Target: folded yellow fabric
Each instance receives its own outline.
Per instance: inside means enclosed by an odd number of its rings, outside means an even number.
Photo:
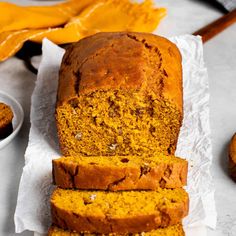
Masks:
[[[105,32],[124,31],[132,31],[149,32],[154,31],[160,21],[166,14],[166,10],[162,8],[160,9],[154,9],[152,1],[148,0],[140,4],[136,3],[131,3],[130,0],[100,0],[84,9],[79,16],[74,17],[66,24],[64,28],[56,28],[52,29],[42,34],[36,35],[30,40],[37,42],[41,42],[44,37],[46,37],[54,42],[58,44],[68,43],[77,41],[83,37],[91,35],[101,31]]]
[[[10,31],[24,29],[35,29],[58,26],[64,24],[69,21],[72,17],[77,15],[86,7],[97,1],[93,0],[88,0],[84,1],[78,0],[72,0],[51,6],[20,6],[10,3],[4,2],[0,2],[0,32]]]
[[[26,29],[15,31],[8,31],[0,33],[0,62],[15,54],[22,46],[25,41],[30,40],[36,42],[41,42],[45,37],[57,44],[64,44],[78,41],[82,38],[98,32],[129,31],[152,32],[157,26],[161,19],[165,16],[166,12],[165,8],[154,8],[152,0],[146,0],[142,3],[132,3],[128,0],[98,0],[96,1],[92,1],[75,17],[71,18],[69,22],[63,27],[36,29]],[[77,2],[75,0],[71,2]]]

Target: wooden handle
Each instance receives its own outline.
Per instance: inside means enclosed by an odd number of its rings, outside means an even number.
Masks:
[[[207,41],[225,29],[231,25],[236,22],[236,9],[223,16],[217,20],[213,22],[199,30],[192,34],[194,35],[198,35],[202,36],[202,39],[203,43]]]

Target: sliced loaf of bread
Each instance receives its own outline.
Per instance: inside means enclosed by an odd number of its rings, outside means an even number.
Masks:
[[[175,44],[164,38],[153,34],[128,32],[103,32],[84,38],[78,42],[70,45],[67,49],[60,68],[57,100],[56,115],[58,134],[62,154],[66,156],[78,154],[89,156],[112,155],[136,155],[151,154],[159,152],[167,154],[174,154],[183,117],[182,76],[181,55]]]
[[[157,191],[121,191],[117,192],[99,191],[76,191],[57,188],[52,195],[51,202],[52,223],[63,229],[69,229],[78,232],[100,233],[104,234],[115,233],[123,234],[128,233],[132,233],[147,232],[152,230],[177,224],[181,222],[182,218],[186,216],[188,212],[188,206],[189,202],[188,195],[183,189],[160,189]]]
[[[95,234],[87,233],[79,233],[71,231],[64,230],[55,226],[51,226],[48,233],[48,236],[184,236],[185,234],[183,228],[181,224],[177,224],[177,225],[170,226],[165,228],[162,228],[148,232],[145,233],[143,232],[135,234],[109,234],[103,235],[105,234],[101,234],[93,233]]]
[[[150,157],[122,156],[92,156],[86,157],[82,156],[64,157],[53,160],[53,170],[54,184],[62,188],[94,189],[101,190],[110,190],[114,191],[119,190],[133,190],[137,189],[142,190],[155,190],[159,188],[176,188],[186,186],[187,178],[187,172],[188,166],[187,161],[177,157],[160,154]]]

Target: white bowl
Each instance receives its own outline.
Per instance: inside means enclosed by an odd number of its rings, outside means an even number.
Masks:
[[[0,92],[0,102],[4,103],[10,106],[14,115],[12,123],[13,125],[13,131],[10,135],[3,139],[0,139],[0,149],[1,149],[11,142],[17,134],[19,131],[22,125],[24,118],[24,114],[23,110],[21,106],[14,98],[7,94],[1,91]]]

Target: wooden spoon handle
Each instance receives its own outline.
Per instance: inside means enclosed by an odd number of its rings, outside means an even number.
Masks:
[[[225,29],[231,25],[236,22],[236,9],[223,16],[217,20],[213,22],[199,30],[193,33],[193,35],[198,35],[202,36],[202,39],[203,43],[207,41]]]

